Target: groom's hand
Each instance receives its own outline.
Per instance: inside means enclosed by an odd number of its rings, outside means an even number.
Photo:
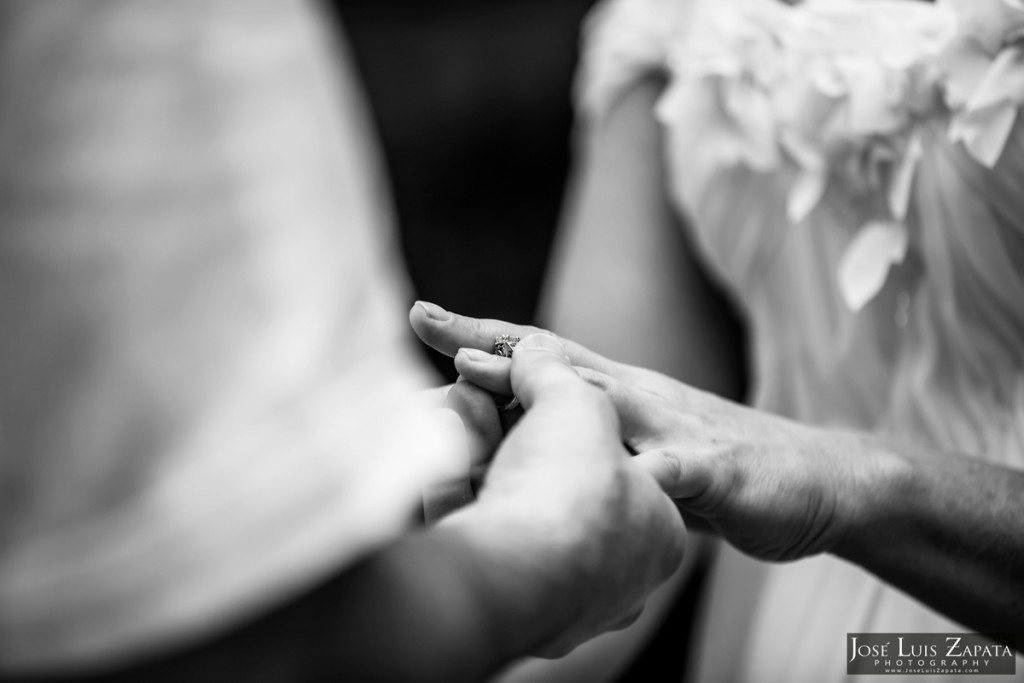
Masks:
[[[673,573],[682,557],[685,533],[679,513],[648,474],[634,465],[621,443],[615,410],[602,392],[578,377],[558,339],[547,335],[526,336],[516,348],[510,367],[511,387],[526,411],[498,448],[478,496],[478,502],[452,515],[442,525],[463,532],[488,561],[494,596],[500,596],[507,610],[535,610],[534,623],[541,622],[534,650],[543,655],[559,655],[605,631],[626,626],[638,616],[648,595]]]

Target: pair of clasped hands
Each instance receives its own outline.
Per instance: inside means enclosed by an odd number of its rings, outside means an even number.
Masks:
[[[651,371],[613,362],[579,345],[536,328],[458,315],[419,301],[410,312],[410,324],[424,343],[453,358],[460,377],[447,393],[446,404],[460,416],[473,445],[474,462],[487,468],[475,502],[448,516],[444,522],[479,529],[482,543],[500,544],[513,572],[538,571],[538,580],[560,596],[550,605],[555,613],[560,605],[567,613],[539,653],[557,655],[600,633],[627,625],[639,615],[646,597],[676,569],[683,555],[687,527],[713,531],[743,551],[766,560],[787,560],[829,550],[843,534],[834,514],[837,498],[826,484],[840,476],[814,457],[814,429],[734,404]],[[493,354],[495,339],[502,334],[521,337],[511,359]],[[502,414],[495,405],[517,396],[522,407]],[[496,538],[487,538],[486,528],[501,530]]]

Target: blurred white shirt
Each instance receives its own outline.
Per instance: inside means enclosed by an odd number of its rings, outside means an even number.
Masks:
[[[285,599],[401,532],[419,501],[419,485],[452,454],[443,437],[409,405],[409,395],[431,379],[408,343],[405,291],[378,167],[358,90],[318,11],[308,5],[270,0],[93,1],[5,2],[0,29],[0,425],[0,671],[59,669],[125,660],[208,633]]]

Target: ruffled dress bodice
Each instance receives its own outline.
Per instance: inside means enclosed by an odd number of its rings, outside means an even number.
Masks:
[[[812,424],[871,431],[1024,469],[1024,122],[1018,114],[1024,97],[1024,9],[1016,0],[928,4],[906,0],[813,0],[794,7],[772,0],[615,0],[599,7],[589,22],[577,97],[585,122],[599,117],[641,77],[656,71],[668,80],[655,112],[663,127],[669,198],[686,218],[702,260],[738,303],[751,328],[755,405]],[[733,643],[743,680],[845,680],[845,632],[963,631],[862,571],[832,558],[815,558],[768,571],[745,647]]]

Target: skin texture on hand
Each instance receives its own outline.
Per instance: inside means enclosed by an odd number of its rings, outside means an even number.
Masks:
[[[783,561],[832,550],[845,532],[837,507],[844,502],[844,489],[857,473],[836,470],[835,464],[819,458],[824,432],[753,410],[690,387],[662,374],[610,361],[572,342],[563,342],[579,375],[601,389],[615,407],[620,421],[620,440],[636,454],[631,463],[649,473],[680,507],[691,527],[712,530],[746,553],[764,560]],[[430,317],[428,310],[443,318],[435,309],[415,307],[411,315],[413,327],[425,342],[455,357],[455,365],[464,378],[493,393],[510,395],[509,360],[482,352],[498,333],[526,335],[537,331],[533,328],[454,315],[442,320]]]
[[[535,640],[527,649],[542,656],[560,656],[595,635],[628,625],[638,617],[649,594],[673,573],[681,558],[686,534],[680,516],[649,475],[634,466],[618,438],[618,421],[610,401],[574,371],[561,345],[553,336],[539,335],[522,339],[509,366],[510,388],[521,400],[525,413],[506,435],[492,460],[475,503],[448,517],[441,525],[462,532],[487,560],[495,586],[490,597],[503,602],[511,612],[534,606],[541,609],[531,618],[536,627]],[[465,386],[455,386],[461,416],[469,424],[496,425],[497,413],[491,395]],[[504,632],[499,638],[515,637]]]
[[[887,441],[870,434],[815,428],[731,403],[654,372],[609,361],[574,343],[564,343],[577,372],[611,399],[621,423],[620,440],[637,454],[632,462],[649,473],[674,498],[691,526],[710,528],[740,550],[764,560],[785,561],[825,552],[846,558],[967,627],[990,633],[1024,633],[1024,472],[988,463],[981,458]],[[495,334],[532,334],[538,330],[497,321],[465,318],[425,304],[409,314],[415,331],[425,342],[455,358],[456,367],[465,378],[494,393],[509,393],[508,361],[477,352],[489,348]]]

